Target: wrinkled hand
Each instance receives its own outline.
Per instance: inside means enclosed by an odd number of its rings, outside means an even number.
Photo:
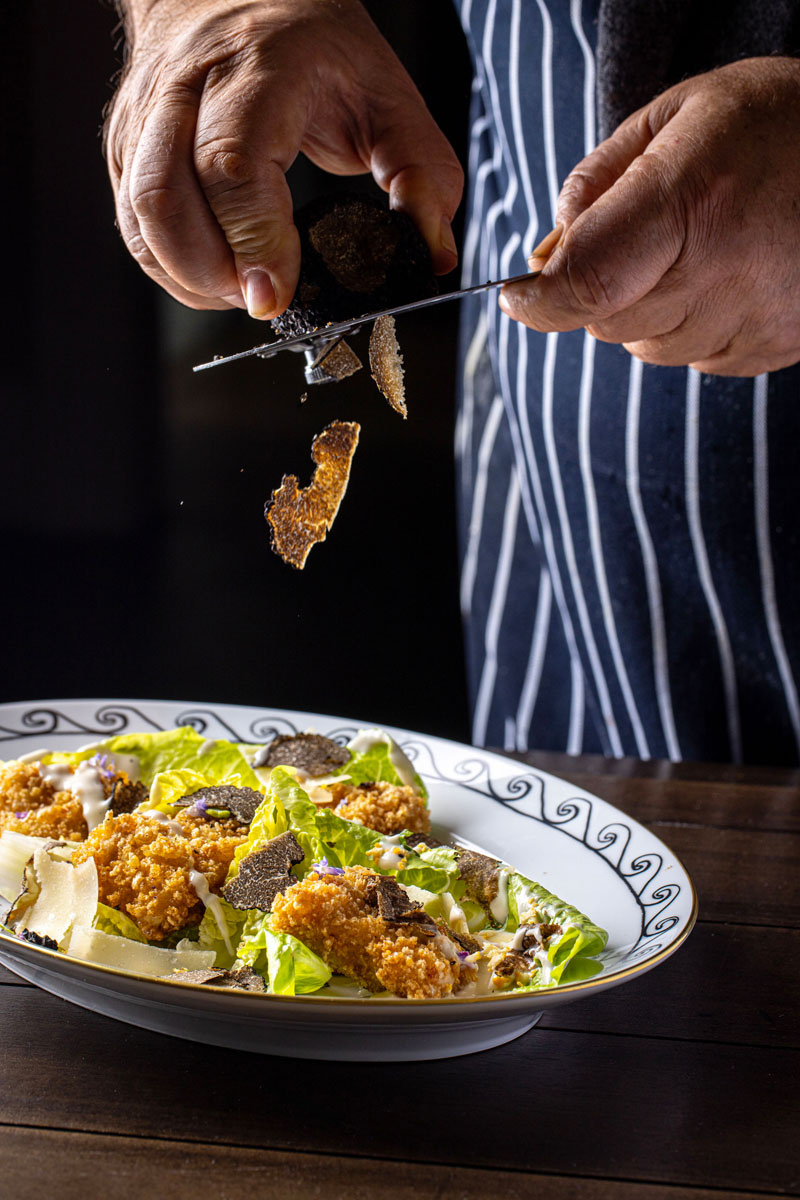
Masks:
[[[538,280],[505,288],[500,303],[509,315],[542,332],[585,327],[600,340],[619,343],[645,362],[666,365],[690,365],[709,373],[750,376],[800,361],[800,61],[783,58],[746,60],[691,79],[671,89],[632,116],[573,170],[563,185],[557,217],[565,232]]]
[[[298,278],[300,253],[285,172],[301,150],[321,168],[340,175],[370,172],[390,197],[391,206],[409,213],[426,237],[438,273],[454,268],[457,257],[450,224],[461,195],[463,176],[458,161],[402,66],[357,0],[138,0],[127,0],[130,59],[106,128],[107,154],[122,238],[143,269],[175,298],[196,309],[247,307],[252,315],[267,319],[283,311],[292,299]]]

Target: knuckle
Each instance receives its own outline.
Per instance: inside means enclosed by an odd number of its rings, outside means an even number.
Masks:
[[[195,146],[195,167],[198,177],[204,187],[225,189],[250,184],[253,179],[253,165],[245,144],[236,138],[211,138]]]
[[[137,219],[147,225],[153,224],[161,226],[168,225],[180,217],[182,197],[176,188],[154,182],[135,185],[132,180],[130,195],[131,207]]]
[[[602,189],[599,177],[595,176],[585,163],[583,165],[572,170],[564,181],[559,196],[559,206],[579,211],[588,206],[592,199]]]

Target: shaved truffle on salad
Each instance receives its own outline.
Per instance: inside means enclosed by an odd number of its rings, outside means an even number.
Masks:
[[[344,744],[312,732],[275,736],[266,746],[207,740],[190,727],[155,733],[128,734],[69,753],[42,751],[0,766],[0,921],[3,936],[14,936],[52,952],[186,986],[221,987],[258,994],[375,997],[430,1000],[531,991],[586,979],[603,969],[597,959],[608,937],[591,919],[502,861],[433,832],[426,784],[395,740],[382,729],[363,730]]]

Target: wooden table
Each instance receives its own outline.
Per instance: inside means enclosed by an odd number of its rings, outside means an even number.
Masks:
[[[252,1055],[167,1038],[85,1012],[3,973],[0,977],[0,1195],[12,1198],[171,1197],[382,1198],[469,1197],[670,1200],[800,1194],[800,772],[536,756],[528,760],[600,795],[652,828],[682,857],[700,893],[700,921],[685,946],[663,965],[625,986],[552,1011],[526,1036],[497,1049],[464,1058],[401,1065],[313,1063]]]

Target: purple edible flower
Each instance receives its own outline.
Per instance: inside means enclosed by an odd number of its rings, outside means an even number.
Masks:
[[[458,958],[462,961],[469,957],[469,952],[465,950],[459,950],[456,952]]]
[[[22,812],[17,812],[14,814],[17,819],[24,819],[31,814],[30,813],[31,810],[27,810]]]
[[[311,864],[311,869],[319,875],[343,875],[345,872],[344,868],[337,867],[329,864],[326,857],[323,857],[320,862]]]
[[[116,775],[116,768],[112,759],[107,755],[103,753],[97,753],[88,760],[89,764],[95,768],[101,776],[108,780]]]

